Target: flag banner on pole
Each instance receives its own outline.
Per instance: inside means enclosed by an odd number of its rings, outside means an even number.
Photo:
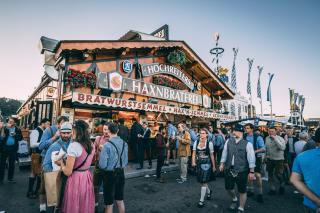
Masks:
[[[260,79],[263,68],[264,67],[260,67],[258,66],[259,75],[257,85],[257,97],[261,99],[261,84]]]
[[[274,76],[274,74],[269,74],[269,80],[267,92],[267,101],[271,101],[271,82]]]
[[[305,98],[303,97],[301,101],[301,113],[303,113],[305,104]]]
[[[294,109],[294,89],[290,89],[289,87],[290,102],[290,110],[293,111]]]
[[[251,92],[251,80],[250,78],[252,65],[253,63],[253,59],[249,59],[249,57],[247,60],[249,64],[248,78],[247,85],[247,94],[251,94],[249,95],[253,94]]]
[[[298,104],[297,103],[298,97],[299,97],[299,93],[294,93],[294,105]]]
[[[303,96],[304,95],[299,95],[298,98],[298,105],[301,105],[302,100]]]
[[[232,69],[231,76],[231,86],[234,92],[235,91],[237,90],[236,74],[236,69],[235,62],[238,51],[238,49],[234,48],[233,49],[234,53],[234,57]]]

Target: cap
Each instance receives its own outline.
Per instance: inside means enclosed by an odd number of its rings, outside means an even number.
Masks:
[[[234,131],[243,132],[244,132],[244,127],[242,125],[238,124],[236,124],[234,128]]]
[[[72,125],[70,123],[66,122],[62,124],[60,130],[60,132],[71,132],[72,130]]]

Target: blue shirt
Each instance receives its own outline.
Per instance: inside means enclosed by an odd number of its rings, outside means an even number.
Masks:
[[[223,149],[225,141],[224,140],[223,136],[219,134],[217,134],[215,135],[214,146],[219,147],[219,149]]]
[[[128,146],[119,136],[115,136],[117,137],[110,138],[108,142],[104,144],[102,150],[100,154],[99,165],[100,168],[107,171],[111,171],[115,168],[120,168],[120,157],[122,149],[124,143],[124,148],[122,156],[121,155],[122,161],[122,168],[124,168],[128,163]],[[119,152],[117,155],[117,151],[114,146],[109,142],[112,141],[117,148]],[[118,155],[118,154],[119,154],[119,158]]]
[[[177,135],[177,128],[172,124],[168,124],[168,128],[167,126],[168,130],[167,128],[168,133],[168,137],[178,136]]]
[[[257,140],[255,145],[254,142],[254,136],[252,135],[247,135],[246,140],[252,144],[252,145],[257,147],[253,147],[254,149],[255,150],[260,149],[264,149],[265,151],[265,146],[263,138],[260,136],[257,137]],[[258,156],[260,156],[263,154],[261,153],[257,153]]]
[[[64,141],[60,139],[52,144],[46,152],[43,162],[42,167],[43,165],[43,171],[46,172],[52,172],[53,168],[52,165],[52,161],[51,156],[54,151],[60,151],[61,147],[60,143],[63,144],[64,148],[65,146],[66,151],[70,143],[70,140],[68,143]]]
[[[305,183],[308,188],[314,193],[318,196],[320,196],[320,168],[319,164],[320,160],[320,148],[316,148],[316,149],[309,150],[304,152],[300,154],[296,157],[293,165],[292,172],[300,174],[302,176]],[[305,196],[304,197],[304,205],[312,209],[317,209],[317,208],[316,204],[311,201],[310,199]]]
[[[48,149],[49,149],[50,145],[54,142],[51,138],[54,136],[58,129],[59,128],[55,125],[54,125],[50,127],[49,127],[45,130],[44,131],[39,144],[39,148],[42,152],[41,151],[41,156],[44,158]]]
[[[6,143],[7,146],[13,146],[15,144],[15,140],[14,136],[11,136],[11,134],[15,133],[15,127],[11,127],[13,128],[8,128],[9,132],[9,133]]]
[[[191,139],[191,144],[189,145],[193,146],[194,143],[198,140],[198,136],[197,135],[193,129],[190,129],[189,132]]]

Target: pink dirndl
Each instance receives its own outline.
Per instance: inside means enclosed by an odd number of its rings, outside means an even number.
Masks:
[[[89,170],[95,152],[94,145],[91,153],[84,164],[79,170],[83,171],[74,171],[68,178],[65,189],[62,210],[62,212],[67,213],[94,213],[95,203],[95,198],[93,184],[93,180],[92,175]],[[82,146],[83,151],[80,157],[76,158],[74,168],[77,168],[84,161],[88,154]]]

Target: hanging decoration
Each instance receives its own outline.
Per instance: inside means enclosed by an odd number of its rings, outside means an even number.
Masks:
[[[95,74],[91,71],[89,72],[81,71],[70,68],[65,74],[64,77],[64,83],[71,86],[71,88],[88,87],[92,89],[93,89],[96,87],[96,83],[97,79]]]
[[[162,75],[156,75],[158,76],[153,76],[153,83],[159,85],[168,87],[179,90],[186,90],[189,88],[186,85],[175,79]]]
[[[214,99],[213,104],[215,110],[221,110],[222,109],[222,105],[221,101],[220,101],[216,99]]]
[[[167,57],[168,62],[171,63],[175,64],[179,64],[180,66],[185,64],[186,62],[186,57],[185,53],[181,50],[175,50],[171,52],[170,52]]]

